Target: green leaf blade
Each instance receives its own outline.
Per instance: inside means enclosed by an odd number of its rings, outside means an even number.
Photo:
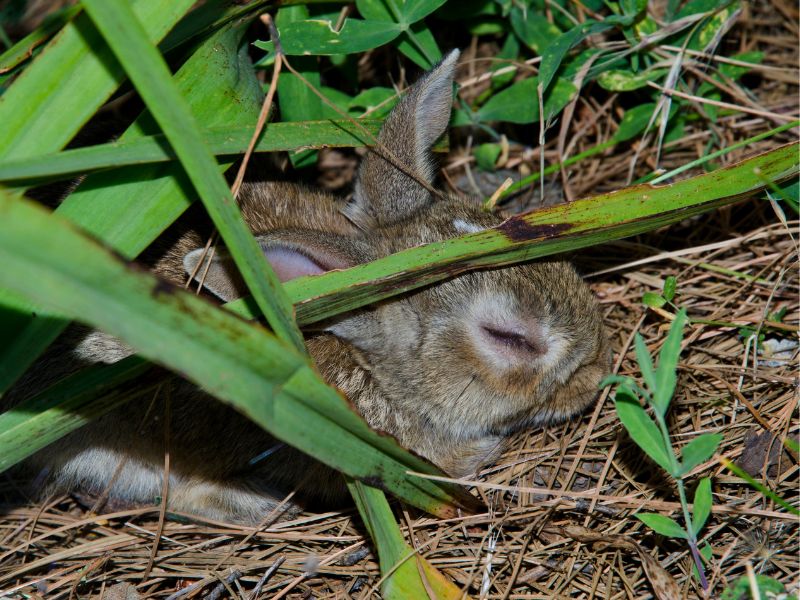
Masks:
[[[244,280],[274,331],[303,353],[305,344],[293,317],[291,304],[256,242],[244,223],[233,198],[212,154],[203,143],[196,124],[184,99],[175,87],[166,64],[154,46],[148,42],[145,32],[128,4],[121,0],[85,0],[84,7],[128,73],[132,81],[173,147],[222,237]]]
[[[701,479],[696,488],[693,503],[693,513],[692,518],[694,530],[695,539],[706,523],[710,514],[713,503],[711,481],[710,477],[706,477]]]
[[[649,352],[642,336],[637,332],[634,338],[634,345],[636,358],[644,380],[647,387],[651,392],[655,389],[656,380],[652,358]]]
[[[656,513],[639,513],[634,515],[646,525],[657,533],[664,536],[672,538],[688,539],[688,534],[678,523],[669,517]]]
[[[617,392],[615,399],[615,405],[618,416],[632,439],[648,456],[668,473],[673,474],[675,470],[673,466],[674,458],[670,456],[671,449],[665,448],[663,438],[656,425],[650,418],[630,391],[622,387]]]
[[[187,208],[195,198],[182,167],[176,165],[150,167],[138,166],[90,175],[57,207],[56,212],[72,220],[127,258],[135,257]],[[195,116],[207,124],[252,125],[256,122],[263,96],[246,54],[237,50],[245,23],[219,32],[203,42],[175,75],[176,84],[188,98]],[[0,305],[16,313],[13,317],[15,331],[3,338],[8,341],[0,348],[0,391],[7,389],[66,326],[69,321],[47,317],[41,308],[17,301],[0,289]],[[145,140],[144,134],[157,128],[145,111],[119,139],[119,145],[136,144]],[[65,151],[56,155],[69,165],[74,156],[78,164],[86,154],[99,160],[100,166],[112,166],[102,156],[108,145],[98,147]],[[54,167],[63,162],[49,153],[8,163],[13,171],[14,164],[47,170],[47,164],[51,159]],[[152,141],[163,155],[168,143],[162,138]],[[222,163],[221,170],[230,165],[230,161]]]
[[[54,151],[64,146],[110,96],[124,79],[124,73],[111,51],[93,27],[87,14],[81,13],[70,22],[48,44],[41,53],[0,98],[0,158],[12,155],[17,158]],[[193,4],[193,0],[138,0],[132,8],[136,17],[145,23],[144,33],[149,41],[156,42],[164,37],[169,30]]]
[[[714,433],[703,434],[694,439],[682,448],[681,456],[682,456],[681,462],[683,467],[682,472],[684,474],[688,473],[697,466],[711,458],[719,446],[723,439],[722,434]]]
[[[156,363],[167,366],[215,396],[231,404],[276,437],[293,445],[324,463],[355,478],[378,482],[409,503],[435,514],[455,516],[454,503],[475,504],[457,488],[406,475],[407,470],[437,474],[437,469],[399,447],[391,438],[373,432],[338,393],[323,382],[301,354],[259,326],[245,322],[187,292],[164,284],[151,274],[132,270],[66,221],[29,202],[0,191],[0,211],[5,217],[0,223],[0,285],[42,305],[114,335]],[[34,451],[39,442],[32,436],[25,448],[15,447],[16,457]],[[61,432],[70,429],[61,421]],[[0,446],[0,456],[9,449]]]
[[[653,390],[653,402],[655,410],[663,417],[666,413],[674,393],[677,381],[677,368],[683,336],[683,328],[687,320],[686,310],[682,308],[677,313],[672,323],[667,337],[659,354],[659,358],[655,376],[655,386]]]

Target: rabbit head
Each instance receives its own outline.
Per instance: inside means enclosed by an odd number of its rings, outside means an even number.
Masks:
[[[323,324],[326,333],[348,343],[376,393],[364,394],[349,389],[352,401],[372,426],[388,432],[453,475],[467,475],[502,448],[502,441],[515,430],[565,419],[583,410],[596,397],[597,385],[607,368],[609,358],[599,314],[591,293],[568,262],[545,260],[509,267],[474,271],[339,317]],[[362,162],[351,201],[341,204],[317,199],[314,208],[287,219],[255,223],[246,199],[242,205],[268,260],[283,281],[372,261],[397,251],[498,225],[504,219],[481,210],[480,203],[431,193],[435,170],[430,148],[448,126],[452,100],[453,74],[459,52],[454,51],[410,88],[383,125],[376,148]],[[204,285],[222,299],[231,300],[242,294],[231,261],[222,253],[210,264]],[[186,253],[183,263],[187,272],[196,271],[201,249]],[[340,376],[328,374],[327,379],[348,391]]]

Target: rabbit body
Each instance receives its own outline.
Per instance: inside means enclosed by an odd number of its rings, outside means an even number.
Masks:
[[[541,261],[504,268],[475,271],[329,320],[307,335],[306,345],[322,377],[345,394],[371,427],[392,434],[398,441],[456,477],[468,475],[496,457],[511,434],[523,428],[560,421],[580,412],[592,401],[610,360],[600,318],[591,294],[570,265],[561,261]],[[335,498],[345,489],[336,473],[288,446],[279,444],[253,423],[185,381],[175,381],[152,394],[127,403],[36,454],[28,463],[51,489],[87,489],[132,503],[146,503],[163,494],[165,449],[169,451],[168,503],[171,510],[249,522],[259,521],[292,488],[307,497]],[[430,193],[434,170],[429,148],[447,127],[452,99],[452,76],[458,53],[453,52],[409,90],[386,121],[379,138],[379,150],[364,158],[350,202],[288,183],[245,183],[239,198],[242,214],[279,277],[283,280],[361,264],[405,249],[501,224],[503,218],[483,211],[478,204]],[[209,256],[203,248],[206,239],[198,230],[179,224],[151,265],[163,278],[181,285],[188,275],[202,281],[206,292],[228,302],[247,292],[224,248]],[[115,361],[133,352],[108,335],[75,325],[12,392],[11,397],[25,397],[86,363]]]

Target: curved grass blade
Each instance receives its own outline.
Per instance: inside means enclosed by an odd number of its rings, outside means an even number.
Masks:
[[[152,368],[152,364],[138,356],[132,356],[111,365],[95,365],[62,380],[40,393],[0,415],[0,472],[19,462],[37,450],[133,398],[158,386],[160,382],[156,380],[132,382],[132,379]]]
[[[192,203],[195,197],[180,165],[163,165],[152,167],[134,167],[89,176],[56,210],[111,246],[126,258],[133,258],[147,246]],[[195,115],[206,124],[251,125],[255,123],[263,98],[260,86],[254,75],[245,48],[239,50],[241,35],[248,24],[244,24],[222,31],[205,41],[175,74],[175,82],[187,96]],[[21,303],[0,289],[0,322],[4,343],[0,348],[0,394],[11,385],[68,324],[67,320],[54,318],[26,302]],[[120,139],[120,143],[129,143],[158,128],[146,111],[131,126]],[[229,161],[219,165],[223,170],[233,162]]]
[[[0,285],[111,334],[140,351],[143,356],[186,377],[221,400],[227,401],[276,437],[352,477],[385,488],[407,502],[434,514],[454,516],[453,504],[474,505],[474,501],[457,487],[438,485],[426,479],[407,477],[406,471],[439,472],[433,466],[399,447],[393,439],[373,432],[340,394],[321,381],[305,356],[258,325],[247,323],[191,294],[168,285],[149,274],[131,270],[67,222],[24,199],[14,198],[0,190],[0,264]],[[37,444],[37,439],[20,440],[28,454]]]
[[[25,36],[0,56],[0,76],[8,73],[30,58],[38,47],[42,45],[76,15],[80,12],[80,6],[69,6],[48,16],[37,29]]]
[[[511,264],[594,245],[656,229],[701,213],[734,203],[763,191],[766,187],[761,177],[778,182],[796,177],[800,171],[800,156],[796,142],[756,156],[725,168],[666,186],[641,185],[516,216],[491,229],[406,250],[372,262],[345,270],[292,280],[284,286],[295,307],[299,324],[307,324],[477,268]],[[227,305],[231,310],[250,318],[254,317],[251,300],[243,299]]]
[[[769,488],[753,477],[743,469],[722,455],[719,459],[722,464],[736,475],[742,479],[754,489],[761,493],[765,497],[778,504],[793,514],[800,516],[800,509],[778,495]]]
[[[173,83],[167,65],[155,47],[149,42],[145,31],[128,4],[123,0],[84,0],[84,7],[124,67],[134,85],[174,149],[227,247],[237,267],[259,307],[278,336],[288,341],[303,354],[305,350],[303,338],[294,320],[291,304],[254,238],[245,224],[213,156],[200,137],[196,123],[185,100]]]
[[[0,158],[12,155],[17,158],[55,151],[64,146],[110,96],[124,79],[124,72],[86,14],[81,13],[68,23],[61,32],[52,39],[37,58],[19,77],[0,98]],[[156,42],[163,38],[169,30],[191,7],[195,0],[138,0],[130,10],[145,24],[144,33],[148,40]]]
[[[461,590],[423,558],[417,555],[405,541],[383,492],[356,481],[348,480],[348,487],[365,525],[378,550],[381,573],[384,579],[381,588],[382,597],[388,600],[422,599],[439,600],[455,600],[463,597]]]
[[[115,142],[68,150],[50,154],[0,162],[0,182],[9,185],[29,184],[55,180],[104,169],[174,161],[177,157],[162,134],[137,137],[129,142],[124,138]],[[254,152],[288,151],[303,148],[358,147],[372,144],[380,129],[382,120],[358,120],[358,126],[347,120],[333,120],[280,122],[268,124],[255,147]],[[215,156],[231,156],[244,154],[253,132],[253,127],[233,127],[229,126],[210,128],[200,131],[204,142]],[[373,139],[365,139],[364,129],[373,135]]]

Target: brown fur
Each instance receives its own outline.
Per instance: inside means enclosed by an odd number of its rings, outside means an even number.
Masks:
[[[542,261],[500,269],[477,271],[319,324],[322,331],[307,338],[307,346],[325,380],[343,390],[372,427],[390,433],[407,446],[455,476],[468,475],[498,455],[509,435],[522,428],[565,419],[583,410],[595,397],[598,382],[609,366],[599,314],[591,294],[567,262]],[[247,521],[259,520],[288,489],[298,488],[308,496],[336,497],[343,489],[336,474],[286,446],[252,465],[251,459],[276,445],[273,439],[243,417],[181,381],[153,401],[154,407],[132,402],[39,453],[30,463],[63,488],[111,489],[112,495],[138,503],[160,494],[164,444],[163,415],[169,406],[171,475],[169,501],[172,509]],[[466,230],[495,226],[503,220],[458,199],[432,196],[428,188],[434,172],[428,148],[446,128],[452,96],[452,75],[456,52],[416,84],[391,114],[380,136],[384,155],[371,154],[363,161],[351,203],[291,184],[263,183],[245,185],[240,199],[243,216],[276,269],[283,260],[293,269],[327,270],[366,262],[413,246],[454,237]],[[199,261],[205,233],[183,224],[164,238],[174,240],[151,261],[161,276],[179,284]],[[130,352],[110,337],[83,329],[61,344],[61,352],[72,343],[82,359],[112,362]],[[232,262],[222,248],[215,253],[205,277],[205,290],[229,301],[245,292]],[[113,485],[110,479],[121,460],[125,464]],[[391,163],[397,159],[405,163],[402,171]],[[409,177],[415,172],[425,186]]]

